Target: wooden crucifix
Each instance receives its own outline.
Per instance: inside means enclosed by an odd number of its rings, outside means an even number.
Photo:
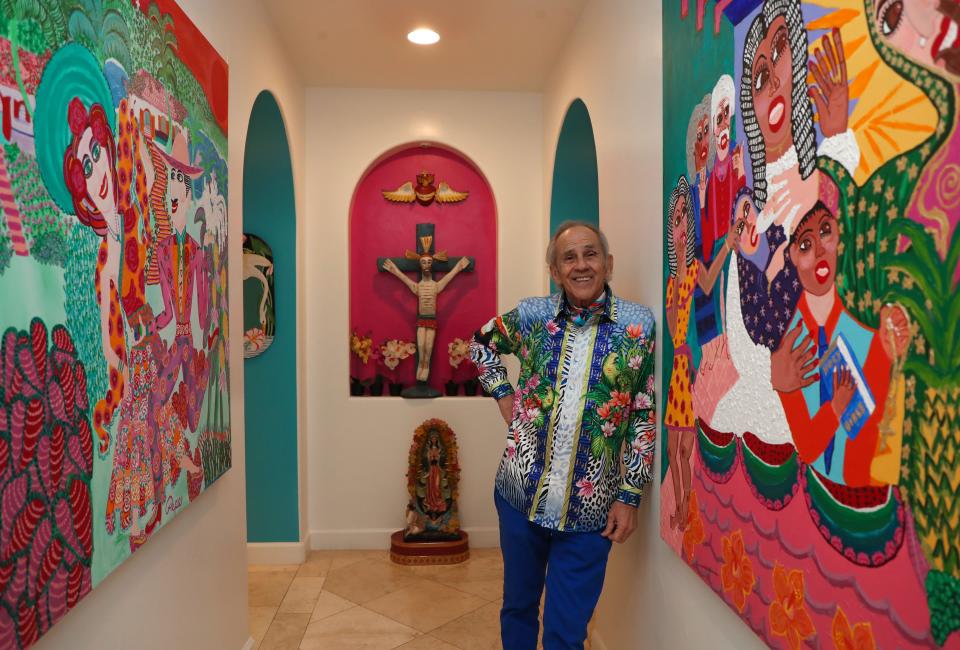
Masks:
[[[437,323],[437,297],[460,271],[474,269],[474,259],[469,257],[449,257],[446,252],[435,250],[435,225],[431,223],[416,224],[416,252],[407,250],[403,258],[378,258],[377,263],[378,270],[388,272],[402,281],[418,299],[417,326],[417,357],[416,384],[404,390],[401,396],[412,398],[438,397],[441,393],[428,384],[433,347],[435,342]],[[413,282],[405,272],[419,272],[420,282]],[[448,272],[439,280],[434,279],[434,272]]]

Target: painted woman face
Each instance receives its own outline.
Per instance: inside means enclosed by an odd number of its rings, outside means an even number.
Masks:
[[[799,279],[805,291],[818,296],[826,294],[833,288],[836,275],[838,242],[837,223],[835,217],[827,210],[821,209],[803,222],[790,247],[790,256],[797,269]]]
[[[697,172],[702,170],[707,166],[709,151],[709,114],[702,117],[697,123],[696,130],[696,139],[694,143],[694,157]]]
[[[106,150],[101,145],[93,136],[93,131],[89,126],[82,134],[77,147],[76,158],[80,161],[86,183],[86,190],[94,205],[108,223],[114,223],[117,215],[113,176]],[[118,233],[120,228],[115,228]]]
[[[945,72],[955,77],[960,77],[960,43],[959,32],[960,6],[953,0],[873,0],[875,26],[885,42],[898,51],[926,67]]]
[[[771,23],[755,54],[752,72],[752,98],[757,119],[765,146],[768,160],[777,160],[792,144],[793,139],[791,118],[793,113],[791,109],[793,66],[787,25],[785,19],[779,15]]]
[[[738,230],[739,248],[743,255],[749,257],[757,252],[760,242],[760,234],[757,230],[757,212],[749,196],[742,196],[734,208],[734,221]]]
[[[686,194],[681,194],[676,203],[672,217],[673,221],[672,227],[673,241],[672,243],[678,259],[685,260],[687,241],[687,220],[689,217],[689,211],[688,198]]]
[[[168,178],[165,198],[166,208],[175,229],[179,232],[183,232],[186,226],[189,203],[189,191],[187,185],[189,181],[182,171],[171,166],[167,172]]]

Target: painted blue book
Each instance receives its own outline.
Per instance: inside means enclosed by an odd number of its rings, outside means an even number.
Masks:
[[[820,381],[825,382],[826,394],[832,399],[834,373],[845,368],[850,371],[856,387],[853,397],[841,417],[841,424],[846,431],[850,439],[856,438],[865,423],[876,408],[876,402],[863,374],[863,370],[845,336],[840,332],[834,338],[820,362]]]

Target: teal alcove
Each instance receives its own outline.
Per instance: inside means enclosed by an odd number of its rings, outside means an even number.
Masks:
[[[244,157],[243,180],[243,232],[260,236],[273,251],[276,318],[275,340],[264,353],[244,361],[247,534],[249,542],[299,542],[298,488],[297,353],[296,294],[297,276],[295,193],[287,134],[278,104],[270,92],[264,90],[256,99],[250,117]]]
[[[564,118],[557,144],[554,163],[550,209],[550,235],[565,220],[577,220],[599,225],[599,197],[597,155],[591,119],[585,103],[579,97],[571,103]],[[551,290],[555,288],[551,281]]]

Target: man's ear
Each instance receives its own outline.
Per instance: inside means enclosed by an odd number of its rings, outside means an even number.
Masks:
[[[607,255],[606,274],[605,278],[608,283],[612,278],[613,271],[614,265],[614,258],[612,253]]]
[[[557,269],[555,265],[551,264],[548,268],[552,279],[555,285],[559,288],[562,286],[561,278]]]

